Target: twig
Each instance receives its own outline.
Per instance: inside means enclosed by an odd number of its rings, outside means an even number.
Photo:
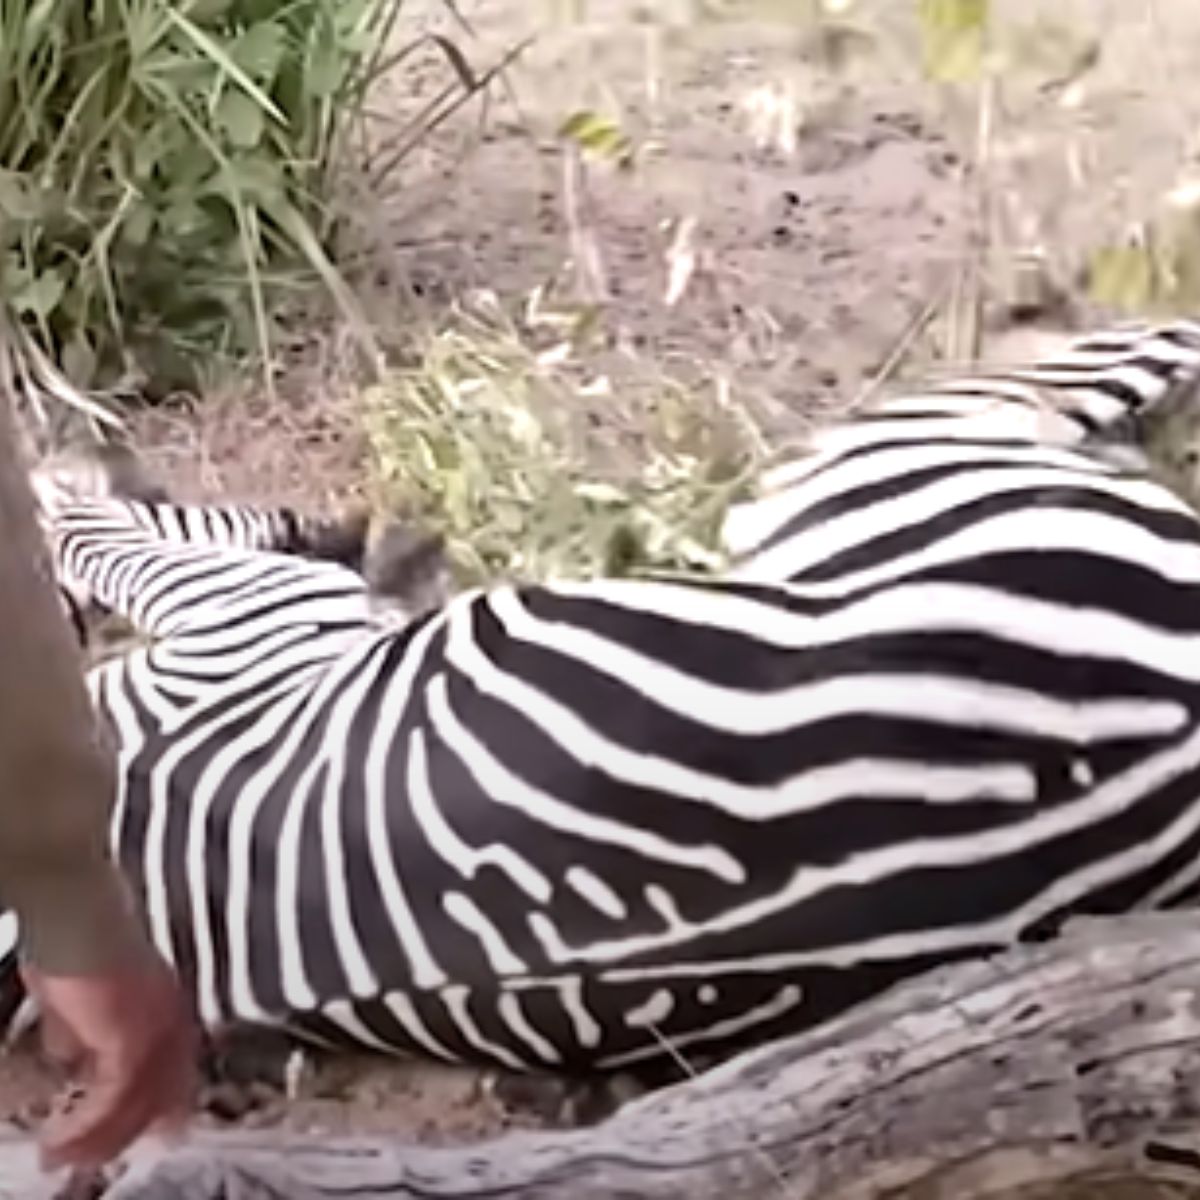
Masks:
[[[404,134],[397,139],[401,144],[387,156],[382,165],[377,165],[368,182],[372,188],[379,187],[386,178],[422,140],[431,134],[477,94],[487,88],[494,79],[532,44],[534,40],[531,36],[510,49],[500,61],[476,79],[474,87],[465,88],[460,81],[447,86],[410,121]],[[438,110],[461,86],[463,91],[450,104]]]
[[[688,1061],[676,1045],[662,1033],[657,1024],[652,1022],[648,1027],[652,1034],[689,1082],[694,1083],[700,1078],[700,1074]],[[787,1179],[776,1163],[763,1148],[756,1146],[747,1147],[756,1159],[763,1164],[771,1178],[772,1184],[786,1200],[793,1195]],[[741,1131],[747,1135],[747,1142],[752,1141],[753,1130],[749,1123],[731,1111],[728,1115],[729,1124],[739,1126]]]
[[[880,367],[861,387],[850,408],[852,412],[867,403],[893,376],[917,339],[926,328],[941,307],[950,288],[945,282],[913,317]]]
[[[509,77],[509,72],[505,68],[498,77],[517,116],[518,124],[524,133],[532,140],[535,136],[532,125],[522,107],[515,87]],[[442,0],[443,5],[456,23],[469,37],[479,41],[479,35],[472,22],[465,16],[456,0]],[[534,40],[531,36],[530,43]]]
[[[592,303],[606,302],[610,297],[603,261],[593,223],[585,211],[588,206],[584,164],[578,148],[569,145],[563,155],[563,194],[564,212],[568,226],[571,251],[577,278],[584,293]]]

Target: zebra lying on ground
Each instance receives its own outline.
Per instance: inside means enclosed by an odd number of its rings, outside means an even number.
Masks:
[[[1200,520],[1172,491],[1103,459],[1098,443],[1200,378],[1200,325],[1180,323],[1096,333],[1033,369],[952,379],[896,398],[825,432],[729,522],[737,563],[727,579],[600,580],[471,590],[406,623],[378,617],[361,576],[343,566],[294,556],[297,523],[280,515],[221,520],[219,510],[42,493],[57,568],[65,585],[127,616],[154,641],[90,672],[95,704],[119,745],[122,787],[113,819],[113,840],[159,945],[183,973],[204,1022],[268,1022],[317,1039],[521,1069],[583,1072],[720,1049],[816,1023],[929,966],[1050,933],[1066,914],[1184,902],[1200,882]]]

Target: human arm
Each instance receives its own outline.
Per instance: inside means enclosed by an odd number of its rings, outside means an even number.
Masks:
[[[0,901],[18,915],[24,976],[60,1054],[81,1070],[85,1094],[73,1113],[47,1127],[42,1140],[48,1164],[100,1164],[114,1156],[153,1122],[178,1118],[190,1091],[192,1039],[174,977],[153,950],[124,881],[109,856],[108,823],[116,781],[114,756],[101,738],[83,681],[81,656],[61,611],[7,402],[0,398]]]

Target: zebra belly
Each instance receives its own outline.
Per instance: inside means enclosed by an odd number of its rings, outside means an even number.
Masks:
[[[765,869],[736,884],[696,876],[696,868],[653,869],[635,853],[615,851],[599,866],[595,847],[578,840],[572,856],[560,840],[545,853],[560,860],[549,892],[538,901],[521,891],[502,864],[486,863],[467,881],[413,840],[406,852],[391,849],[401,877],[416,882],[405,891],[406,911],[390,906],[375,874],[379,861],[364,838],[343,846],[347,909],[339,924],[314,835],[296,866],[298,907],[289,915],[279,911],[277,860],[268,889],[255,879],[244,912],[249,989],[232,986],[228,861],[210,838],[198,886],[209,912],[200,928],[183,858],[165,869],[168,918],[159,942],[198,993],[206,1019],[277,1023],[373,1049],[504,1066],[570,1071],[637,1066],[665,1053],[708,1054],[823,1022],[918,971],[1048,933],[1068,914],[1111,912],[1172,901],[1200,877],[1200,737],[1191,730],[1123,760],[1087,787],[1065,782],[1053,800],[1023,811],[1026,821],[984,821],[985,805],[963,830],[831,857],[802,842],[796,817],[754,829]],[[142,792],[134,786],[127,795],[122,853],[132,876],[146,882],[131,830],[143,825]],[[568,864],[589,860],[610,893],[581,891]],[[417,941],[441,974],[418,979]],[[530,854],[529,864],[552,878],[551,864]],[[189,797],[177,794],[171,806],[184,815]],[[271,847],[259,844],[261,861],[271,861]]]

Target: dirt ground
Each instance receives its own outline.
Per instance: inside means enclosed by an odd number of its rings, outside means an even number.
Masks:
[[[514,299],[542,286],[558,297],[600,304],[616,352],[682,375],[724,378],[780,431],[835,413],[903,365],[954,351],[963,292],[980,279],[991,329],[1018,293],[1017,264],[1033,255],[1058,287],[1076,296],[1091,252],[1135,237],[1137,223],[1164,210],[1166,194],[1195,184],[1200,90],[1185,86],[1200,67],[1200,10],[1182,0],[1012,0],[994,7],[1009,61],[997,90],[932,85],[923,77],[914,5],[878,0],[827,0],[870,36],[836,68],[810,23],[761,16],[810,7],[762,0],[492,0],[407,0],[398,46],[430,33],[453,38],[481,74],[529,36],[537,36],[485,95],[452,115],[385,185],[355,187],[346,243],[364,250],[356,280],[384,331],[437,324],[450,303],[476,288]],[[138,438],[180,490],[328,506],[359,494],[363,448],[352,407],[338,400],[350,351],[345,334],[304,328],[280,385],[292,403],[271,405],[252,393],[207,397],[201,411],[162,410],[138,424]],[[455,78],[441,51],[427,42],[384,82],[373,104],[382,138],[421,114]],[[634,173],[574,161],[557,130],[565,116],[585,108],[614,117],[638,151]],[[1100,58],[1076,79],[1075,68],[1098,46]],[[679,295],[669,295],[677,271],[687,276]]]
[[[619,349],[682,370],[721,373],[785,427],[835,412],[891,371],[915,328],[914,353],[949,335],[956,290],[981,274],[996,313],[1014,296],[1011,268],[1019,252],[1044,254],[1050,273],[1072,291],[1091,248],[1126,236],[1193,167],[1200,90],[1182,85],[1200,68],[1200,8],[1189,0],[1007,0],[1002,18],[1033,47],[985,105],[991,122],[978,139],[979,87],[956,91],[922,83],[911,6],[888,0],[851,5],[848,13],[873,35],[871,47],[832,73],[809,26],[754,17],[752,3],[486,0],[460,0],[457,19],[437,0],[410,1],[403,38],[422,28],[455,38],[479,70],[535,30],[541,34],[492,89],[486,113],[475,102],[449,120],[411,160],[398,187],[361,195],[355,210],[373,254],[366,282],[385,321],[430,320],[465,289],[486,288],[511,297],[543,284],[603,304]],[[361,491],[363,447],[350,408],[335,397],[347,346],[337,334],[304,336],[279,404],[240,394],[138,419],[136,437],[156,467],[180,493],[290,502],[313,511],[343,502]],[[302,1130],[389,1130],[429,1137],[475,1136],[527,1118],[504,1110],[469,1073],[333,1062],[305,1073],[291,1102],[262,1089],[248,1114],[226,1095],[221,1118]],[[583,107],[616,115],[640,152],[634,173],[575,164],[554,132],[565,115]],[[407,60],[375,103],[397,122],[417,113],[450,79],[445,59],[431,44]],[[0,1117],[28,1115],[34,1096],[29,1055],[18,1054],[0,1071]],[[1072,77],[1094,37],[1103,51],[1091,71]],[[701,6],[725,14],[720,21],[696,22]],[[671,276],[687,267],[685,287],[671,296]]]

